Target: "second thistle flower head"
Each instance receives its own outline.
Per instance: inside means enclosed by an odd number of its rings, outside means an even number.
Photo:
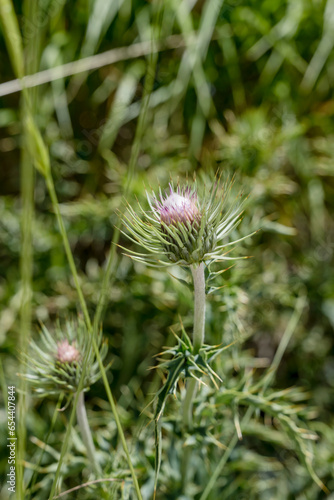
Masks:
[[[145,248],[150,253],[142,254],[131,251],[132,257],[136,260],[145,262],[152,265],[170,265],[174,263],[187,266],[202,263],[200,262],[223,260],[224,254],[223,249],[234,242],[223,243],[223,239],[233,230],[240,221],[241,211],[241,205],[239,201],[226,208],[227,199],[233,182],[222,183],[218,178],[208,193],[199,194],[196,183],[191,187],[187,185],[183,187],[170,185],[168,190],[165,194],[160,189],[158,194],[147,195],[150,211],[145,211],[139,204],[139,213],[130,206],[128,207],[129,215],[124,216],[124,224],[128,231],[127,236],[133,241]],[[167,257],[169,262],[164,261],[163,257]]]
[[[83,320],[80,316],[77,321],[66,321],[64,326],[57,325],[52,334],[43,324],[40,333],[40,342],[31,341],[29,355],[25,357],[28,372],[20,375],[30,382],[37,395],[43,397],[47,395],[63,392],[71,394],[77,391],[83,368],[84,360],[87,356],[87,366],[83,383],[83,390],[88,390],[91,385],[100,378],[101,374],[95,355],[90,346],[89,333]],[[96,340],[102,361],[106,357],[108,348],[102,337],[102,330],[96,334]]]

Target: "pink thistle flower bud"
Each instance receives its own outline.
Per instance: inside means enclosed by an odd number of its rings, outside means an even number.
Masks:
[[[66,338],[65,340],[58,342],[57,347],[57,361],[61,362],[62,363],[71,363],[79,361],[80,357],[80,354],[74,344],[70,344]]]
[[[131,241],[139,243],[149,254],[143,254],[130,250],[134,260],[147,263],[153,266],[170,265],[174,263],[184,266],[198,265],[203,262],[211,263],[215,261],[230,260],[232,257],[225,257],[225,247],[233,244],[233,242],[224,240],[240,222],[242,213],[241,207],[243,203],[241,196],[238,196],[230,206],[226,207],[227,201],[233,182],[227,180],[224,184],[218,176],[208,192],[205,188],[198,191],[196,181],[192,186],[176,187],[170,184],[168,192],[164,194],[160,188],[158,195],[153,192],[151,196],[146,193],[150,211],[145,211],[139,203],[139,211],[141,215],[129,205],[128,214],[124,215],[123,222],[129,234],[124,233]],[[162,257],[166,257],[170,262],[164,262]]]
[[[200,213],[197,204],[197,198],[195,193],[191,194],[189,189],[184,189],[183,191],[179,189],[175,193],[170,185],[170,195],[158,202],[157,203],[157,209],[160,214],[160,218],[161,222],[167,225],[176,225],[179,223],[183,223],[190,222],[192,225],[195,221],[199,224],[200,218]]]
[[[170,184],[170,193],[163,196],[160,192],[160,201],[155,197],[155,205],[156,215],[160,220],[161,228],[163,232],[165,241],[164,248],[168,255],[170,260],[174,262],[181,261],[191,264],[194,260],[197,261],[199,256],[198,251],[198,236],[200,231],[202,216],[197,197],[197,192],[191,189],[187,186],[183,188],[177,187],[176,192]]]
[[[57,324],[55,329],[51,333],[43,324],[40,332],[42,344],[41,348],[33,339],[30,344],[31,354],[25,356],[27,367],[27,373],[22,376],[29,381],[39,396],[43,396],[62,392],[73,393],[77,391],[82,374],[82,360],[87,357],[87,371],[84,377],[82,390],[86,390],[101,377],[101,372],[94,352],[90,349],[87,341],[89,333],[83,319],[80,316],[77,321],[73,320],[66,321],[64,326]],[[100,351],[101,360],[103,361],[108,351],[107,343],[102,341],[102,330],[97,333],[97,345]]]

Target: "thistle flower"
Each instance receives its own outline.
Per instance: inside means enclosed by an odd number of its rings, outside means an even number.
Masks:
[[[82,363],[89,348],[90,350],[88,357],[87,368],[84,383],[83,390],[87,391],[91,385],[97,381],[101,376],[98,363],[92,350],[89,343],[89,334],[83,320],[79,319],[78,321],[67,321],[63,329],[58,324],[53,334],[42,324],[40,335],[41,344],[34,341],[31,342],[29,356],[26,357],[27,373],[21,375],[31,383],[37,394],[42,397],[52,394],[57,394],[63,391],[69,393],[73,393],[77,391],[78,386],[82,370]],[[108,349],[106,342],[102,342],[102,332],[99,332],[97,342],[102,360],[105,358]]]
[[[231,259],[231,257],[226,257],[225,248],[242,240],[243,238],[233,242],[224,243],[223,241],[240,222],[242,212],[241,208],[242,204],[240,197],[228,208],[226,207],[228,198],[233,182],[222,182],[217,178],[208,194],[200,195],[195,182],[192,187],[188,186],[175,188],[171,182],[168,193],[163,194],[160,188],[158,196],[153,192],[151,196],[146,192],[150,211],[144,210],[140,204],[138,212],[128,205],[128,215],[124,216],[123,221],[128,233],[124,233],[131,240],[147,250],[147,254],[130,251],[132,259],[155,266],[178,264],[184,266],[191,266],[206,262],[211,262]],[[167,262],[163,257],[167,257]]]

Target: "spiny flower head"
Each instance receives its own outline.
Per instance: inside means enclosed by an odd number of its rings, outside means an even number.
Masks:
[[[198,189],[196,182],[191,186],[187,185],[183,187],[170,184],[168,192],[164,193],[159,189],[159,195],[146,193],[150,210],[146,211],[138,203],[139,211],[128,205],[128,214],[124,216],[123,222],[127,230],[126,236],[134,242],[142,246],[148,253],[144,254],[133,251],[129,251],[133,259],[155,266],[178,264],[184,266],[198,265],[202,262],[210,262],[232,259],[226,256],[225,248],[235,243],[223,241],[240,222],[242,213],[241,206],[243,202],[239,196],[228,208],[227,201],[233,182],[221,182],[220,178],[217,178],[208,192]]]
[[[40,342],[32,341],[30,345],[30,352],[25,361],[27,368],[27,373],[21,375],[31,383],[38,396],[45,396],[51,394],[59,394],[60,392],[73,393],[77,391],[78,386],[82,371],[82,364],[88,352],[87,368],[85,374],[83,390],[88,390],[89,387],[99,379],[101,375],[98,363],[90,344],[90,335],[82,318],[80,318],[76,321],[67,321],[63,328],[58,324],[52,334],[43,324],[40,333]],[[102,342],[102,332],[100,331],[97,336],[96,340],[100,351],[101,359],[105,358],[108,350],[106,342]]]

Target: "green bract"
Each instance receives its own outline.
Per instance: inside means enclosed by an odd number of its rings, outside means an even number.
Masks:
[[[151,196],[146,192],[148,202],[150,210],[146,212],[138,202],[138,212],[128,205],[128,214],[124,215],[123,222],[128,232],[127,237],[147,250],[148,254],[139,253],[129,250],[133,259],[155,266],[179,264],[183,266],[230,259],[230,257],[226,257],[225,248],[240,241],[244,238],[232,242],[224,243],[224,238],[240,223],[243,203],[240,196],[227,208],[227,203],[233,182],[222,182],[217,178],[208,193],[199,194],[196,183],[191,187],[187,185],[183,187],[170,185],[169,193],[163,194],[160,188],[158,197],[153,191]]]
[[[67,321],[63,329],[58,325],[55,331],[51,334],[43,324],[40,333],[41,343],[31,342],[29,356],[26,357],[27,373],[20,375],[27,379],[32,385],[35,391],[39,396],[43,397],[49,394],[58,394],[61,392],[73,393],[77,391],[82,369],[82,364],[88,349],[90,350],[84,382],[83,390],[88,390],[90,386],[98,380],[101,376],[98,363],[90,346],[89,337],[89,333],[83,320],[79,319],[78,321]],[[108,349],[106,342],[102,342],[102,331],[98,335],[97,341],[102,361],[105,357]]]

